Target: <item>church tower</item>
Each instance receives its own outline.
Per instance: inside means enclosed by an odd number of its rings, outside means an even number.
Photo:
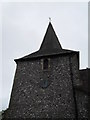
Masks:
[[[52,119],[56,118],[60,118],[64,119],[65,118],[69,119],[73,118],[73,119],[78,117],[77,107],[75,91],[74,87],[78,84],[79,80],[78,74],[79,70],[79,52],[70,50],[63,49],[59,41],[51,23],[50,21],[45,35],[42,43],[39,50],[33,53],[19,59],[15,59],[17,66],[14,81],[11,96],[9,107],[6,112],[5,115],[6,118],[18,118],[29,118],[29,119],[36,118],[52,118]]]

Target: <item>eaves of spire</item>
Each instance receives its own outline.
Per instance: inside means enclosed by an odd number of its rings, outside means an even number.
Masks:
[[[51,23],[50,21],[47,29],[43,40],[39,50],[24,57],[17,59],[15,59],[15,61],[22,60],[28,60],[32,58],[44,57],[49,56],[55,55],[59,55],[62,54],[60,55],[67,54],[69,53],[69,54],[73,52],[76,53],[77,53],[79,52],[70,50],[62,49],[62,47],[59,41],[55,32]]]

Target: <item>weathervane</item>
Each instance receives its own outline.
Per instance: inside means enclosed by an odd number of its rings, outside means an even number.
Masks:
[[[51,22],[51,17],[49,17],[49,22]]]

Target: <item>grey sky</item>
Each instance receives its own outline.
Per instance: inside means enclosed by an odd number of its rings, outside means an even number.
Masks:
[[[70,49],[80,51],[80,68],[86,68],[88,65],[88,3],[5,3],[3,4],[2,25],[2,64],[3,71],[2,78],[3,76],[2,87],[2,98],[0,98],[3,102],[2,107],[2,109],[6,109],[8,106],[9,101],[11,92],[12,85],[16,67],[16,65],[14,61],[15,58],[19,58],[38,50],[42,41],[47,28],[49,22],[48,18],[51,17],[52,19],[52,24],[55,30],[61,44],[63,48],[68,49]]]

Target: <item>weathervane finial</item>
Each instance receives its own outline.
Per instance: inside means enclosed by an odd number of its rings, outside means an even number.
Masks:
[[[51,17],[49,17],[49,22],[51,22]]]

